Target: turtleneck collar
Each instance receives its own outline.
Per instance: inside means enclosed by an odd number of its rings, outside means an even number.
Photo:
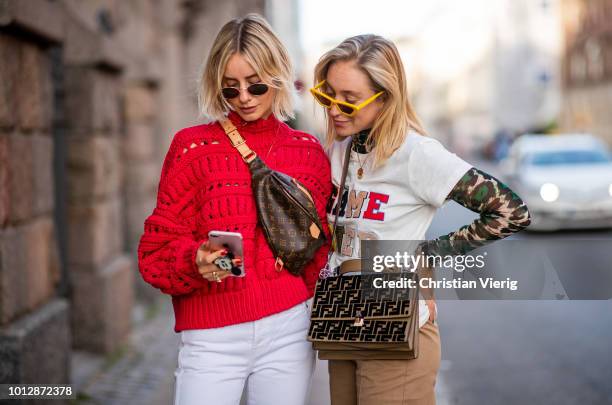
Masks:
[[[280,121],[271,113],[268,118],[261,118],[254,121],[246,121],[241,118],[239,114],[234,111],[229,111],[228,117],[241,133],[244,131],[254,133],[259,133],[271,131],[275,132],[276,128],[280,125]]]
[[[352,150],[360,154],[367,154],[371,150],[368,150],[367,143],[370,133],[371,129],[365,129],[356,134],[352,136]]]

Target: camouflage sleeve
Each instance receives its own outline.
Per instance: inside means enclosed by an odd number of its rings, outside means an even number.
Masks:
[[[462,255],[476,248],[506,237],[527,227],[530,222],[530,215],[527,207],[520,197],[504,184],[492,176],[475,168],[470,168],[454,187],[447,198],[455,201],[461,205],[481,215],[470,224],[462,227],[456,231],[422,244],[421,249],[426,255]]]

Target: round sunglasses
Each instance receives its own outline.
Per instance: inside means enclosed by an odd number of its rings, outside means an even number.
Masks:
[[[261,83],[257,83],[249,85],[246,89],[251,95],[255,96],[259,96],[264,94],[268,91],[269,87],[267,84]],[[234,87],[225,87],[221,89],[222,96],[226,99],[232,99],[239,96],[242,88]]]

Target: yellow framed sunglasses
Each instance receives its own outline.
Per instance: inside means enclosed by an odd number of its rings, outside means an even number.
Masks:
[[[367,106],[385,92],[381,91],[364,101],[358,105],[353,104],[335,99],[319,90],[324,85],[325,79],[314,87],[310,89],[310,92],[318,103],[329,110],[334,104],[338,108],[339,112],[348,117],[352,117],[360,110]]]

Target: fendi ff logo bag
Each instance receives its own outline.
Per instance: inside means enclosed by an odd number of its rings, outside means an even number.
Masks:
[[[418,290],[414,288],[408,291],[400,289],[375,289],[371,287],[374,278],[394,279],[396,274],[371,274],[331,277],[318,281],[315,293],[308,340],[313,342],[313,348],[319,351],[319,358],[328,360],[387,359],[412,359],[418,356]]]

